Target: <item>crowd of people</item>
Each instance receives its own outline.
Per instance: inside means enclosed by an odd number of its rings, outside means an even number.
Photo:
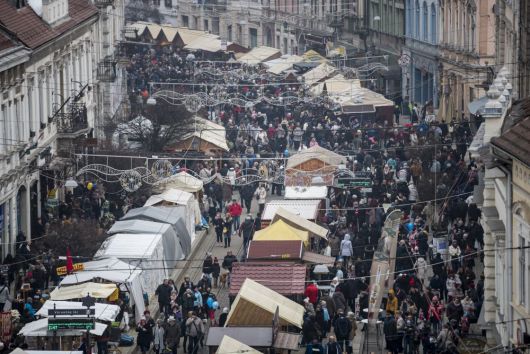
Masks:
[[[200,113],[226,128],[226,138],[230,151],[220,159],[188,159],[177,167],[177,171],[189,171],[208,182],[200,199],[202,214],[210,227],[218,245],[229,249],[233,235],[240,235],[246,248],[255,231],[261,230],[261,214],[269,197],[283,195],[283,175],[288,157],[314,146],[320,146],[347,157],[346,169],[367,179],[371,189],[329,187],[327,207],[319,215],[317,222],[329,229],[329,239],[312,242],[311,248],[337,260],[326,276],[310,272],[303,305],[305,310],[301,341],[307,352],[351,353],[360,318],[367,318],[373,254],[379,245],[385,216],[397,208],[404,214],[399,228],[393,286],[384,299],[380,316],[387,350],[393,353],[449,353],[457,353],[459,344],[479,315],[483,300],[484,278],[481,272],[483,237],[479,210],[470,198],[482,167],[479,161],[468,160],[466,152],[472,137],[472,128],[466,119],[430,119],[428,103],[424,110],[403,101],[398,105],[393,119],[341,114],[330,105],[308,101],[279,106],[264,100],[250,107],[222,104]],[[223,326],[229,309],[218,302],[213,290],[230,274],[234,262],[241,260],[229,250],[222,261],[208,253],[202,267],[203,275],[195,284],[188,276],[178,287],[170,278],[159,286],[156,292],[161,317],[154,319],[148,310],[137,322],[137,342],[143,354],[153,348],[159,354],[167,348],[176,354],[181,344],[186,354],[195,354],[203,344],[207,326]],[[149,96],[148,82],[171,82],[182,92],[193,90],[185,83],[202,81],[211,92],[217,84],[203,64],[197,64],[194,56],[167,47],[162,49],[142,47],[132,56],[127,71],[131,98],[141,107]],[[54,271],[59,263],[52,255],[35,257],[22,234],[15,257],[9,256],[4,262],[6,286],[0,288],[0,307],[9,299],[10,284],[16,280],[18,290],[27,282],[32,284],[32,293],[20,293],[12,305],[18,307],[24,321],[31,321],[39,307],[48,297],[48,287],[58,283],[59,277]],[[88,188],[86,184],[68,193],[52,217],[43,217],[33,238],[44,236],[49,223],[86,219],[107,227],[126,213],[129,208],[142,206],[148,196],[143,193],[128,196],[106,193],[102,186]],[[255,68],[245,68],[246,72],[230,90],[235,90],[245,98],[278,97],[286,94],[306,96],[302,81],[282,81]],[[435,239],[444,239],[451,245],[443,250],[438,249]],[[251,176],[262,176],[261,182],[244,182],[255,180]],[[411,116],[411,123],[403,123],[403,116]],[[238,185],[226,181],[238,178]]]

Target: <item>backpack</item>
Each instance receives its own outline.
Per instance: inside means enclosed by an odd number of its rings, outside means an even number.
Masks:
[[[351,324],[348,318],[344,317],[345,316],[340,316],[337,320],[334,330],[337,337],[348,337],[350,333]]]

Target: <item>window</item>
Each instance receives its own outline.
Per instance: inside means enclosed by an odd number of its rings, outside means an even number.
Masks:
[[[427,41],[428,39],[428,6],[426,1],[424,1],[423,4],[423,15],[422,26],[423,36],[423,40]]]
[[[182,19],[182,26],[185,27],[189,27],[189,20],[188,16],[184,16],[183,14]]]
[[[405,18],[406,30],[406,36],[411,36],[412,28],[412,20],[411,22],[412,14],[411,12],[412,8],[412,2],[411,0],[407,0],[406,5],[406,10],[405,8],[406,14]]]
[[[526,308],[528,308],[530,303],[528,288],[530,284],[530,250],[525,247],[530,247],[530,227],[520,215],[519,211],[515,216],[518,232],[518,247],[522,248],[518,251],[519,261],[518,277],[519,282],[518,295],[520,304]]]
[[[160,0],[153,0],[153,1],[154,6],[158,6],[156,7],[160,6]]]
[[[431,42],[434,44],[438,43],[437,42],[437,25],[436,12],[436,8],[434,3],[432,3],[431,6]]]
[[[204,26],[203,30],[205,31],[209,31],[209,24],[208,20],[205,19],[203,22],[203,28]]]
[[[228,41],[232,42],[233,41],[232,26],[233,25],[228,25],[227,28],[227,33]]]
[[[420,38],[420,7],[419,2],[420,1],[416,0],[415,7],[415,36],[416,38]]]
[[[164,4],[166,8],[172,8],[172,0],[164,0]]]

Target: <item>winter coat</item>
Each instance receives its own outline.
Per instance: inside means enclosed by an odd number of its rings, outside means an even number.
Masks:
[[[338,312],[339,310],[343,310],[343,313],[346,309],[346,305],[347,306],[346,300],[343,294],[339,291],[335,291],[335,292],[332,297],[333,301],[335,305],[335,311]]]
[[[417,277],[422,281],[425,282],[427,279],[427,263],[423,257],[419,257],[414,267],[415,268],[417,273]]]
[[[204,333],[204,327],[203,323],[201,319],[197,317],[193,318],[194,317],[190,318],[186,321],[186,334],[191,337],[199,337],[203,335]]]
[[[350,235],[346,234],[344,237],[344,241],[343,239],[340,246],[340,255],[343,257],[349,257],[353,256],[353,249],[352,244],[350,240]]]
[[[164,348],[165,346],[165,332],[163,327],[160,327],[156,326],[153,328],[154,340],[154,346],[157,348]]]
[[[166,343],[171,347],[177,344],[178,344],[181,330],[180,325],[175,323],[176,324],[167,326],[165,333],[166,338],[165,339]]]

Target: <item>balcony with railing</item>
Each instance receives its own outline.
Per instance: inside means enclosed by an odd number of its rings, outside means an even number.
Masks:
[[[107,57],[98,63],[97,72],[97,79],[104,82],[114,82],[116,78],[117,73],[116,72],[116,61]]]
[[[67,106],[66,112],[57,113],[55,118],[57,122],[57,130],[59,134],[68,135],[76,135],[86,133],[89,128],[87,110],[85,103],[72,103]]]

